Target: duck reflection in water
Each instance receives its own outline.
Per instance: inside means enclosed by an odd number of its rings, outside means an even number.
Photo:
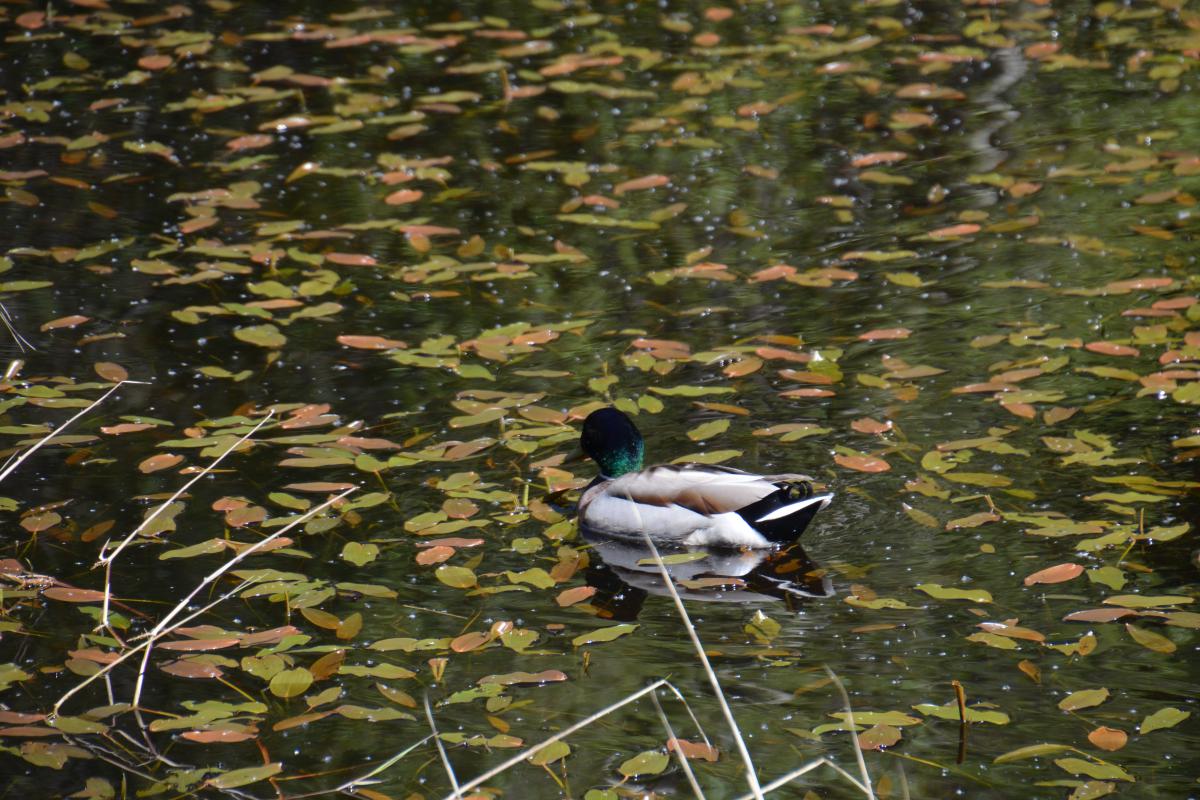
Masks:
[[[745,603],[782,602],[791,610],[796,610],[809,600],[833,596],[832,583],[825,570],[809,558],[800,545],[794,544],[781,550],[710,550],[700,547],[658,548],[676,589],[682,599],[706,602]],[[587,582],[598,590],[590,602],[607,618],[625,621],[636,619],[648,595],[670,596],[650,548],[632,541],[607,538],[586,534],[594,555],[586,574]]]

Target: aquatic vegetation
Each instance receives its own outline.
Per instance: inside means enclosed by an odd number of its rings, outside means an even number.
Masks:
[[[16,793],[107,798],[120,792],[293,797],[332,790],[375,798],[448,795],[613,798],[635,791],[678,796],[745,785],[754,793],[796,764],[798,784],[823,795],[932,796],[1012,791],[1073,800],[1193,787],[1181,756],[1196,749],[1196,459],[1200,457],[1200,272],[1196,260],[1198,14],[1185,3],[896,4],[507,2],[377,6],[212,1],[184,6],[77,0],[64,7],[0,6],[1,293],[7,366],[0,387],[0,509],[9,535],[0,556],[0,759]],[[839,494],[798,553],[631,552],[598,548],[580,536],[570,510],[593,473],[568,460],[588,413],[609,404],[634,417],[664,461],[737,465],[767,474],[806,469]]]

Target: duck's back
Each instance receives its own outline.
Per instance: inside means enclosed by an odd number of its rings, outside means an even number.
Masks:
[[[586,491],[579,504],[581,524],[585,530],[603,535],[640,539],[644,533],[660,543],[733,547],[767,547],[797,538],[817,510],[828,503],[828,495],[813,496],[808,479],[800,475],[761,476],[730,469],[688,465],[661,465],[599,483]],[[802,518],[788,519],[807,509]]]

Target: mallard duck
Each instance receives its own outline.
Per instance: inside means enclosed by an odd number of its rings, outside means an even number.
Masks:
[[[793,474],[762,476],[728,468],[702,465],[659,465],[643,469],[644,440],[629,416],[610,406],[593,412],[584,421],[581,438],[582,451],[596,462],[602,472],[585,490],[578,504],[579,523],[585,532],[612,537],[641,540],[643,532],[658,544],[743,548],[770,548],[797,540],[818,511],[829,505],[832,493],[815,494],[809,477]]]

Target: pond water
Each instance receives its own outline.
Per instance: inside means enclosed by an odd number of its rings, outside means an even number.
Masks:
[[[161,4],[78,0],[60,9],[0,6],[1,301],[11,320],[0,401],[6,540],[0,561],[0,756],[12,795],[293,797],[355,786],[362,797],[439,798],[454,791],[430,734],[432,717],[460,785],[664,677],[689,703],[658,690],[671,734],[645,695],[467,792],[486,797],[692,797],[693,791],[666,747],[671,735],[695,744],[689,763],[709,799],[748,793],[746,767],[691,640],[649,552],[581,538],[570,512],[594,465],[570,459],[588,412],[613,404],[635,417],[652,462],[704,461],[760,472],[805,472],[837,495],[793,550],[674,553],[670,570],[763,783],[823,757],[860,776],[839,682],[853,710],[871,792],[882,797],[1176,798],[1197,795],[1197,546],[1200,368],[1196,192],[1200,189],[1199,10],[1185,0],[1136,3],[636,2]],[[862,797],[868,794],[824,765],[776,792],[789,797]]]

